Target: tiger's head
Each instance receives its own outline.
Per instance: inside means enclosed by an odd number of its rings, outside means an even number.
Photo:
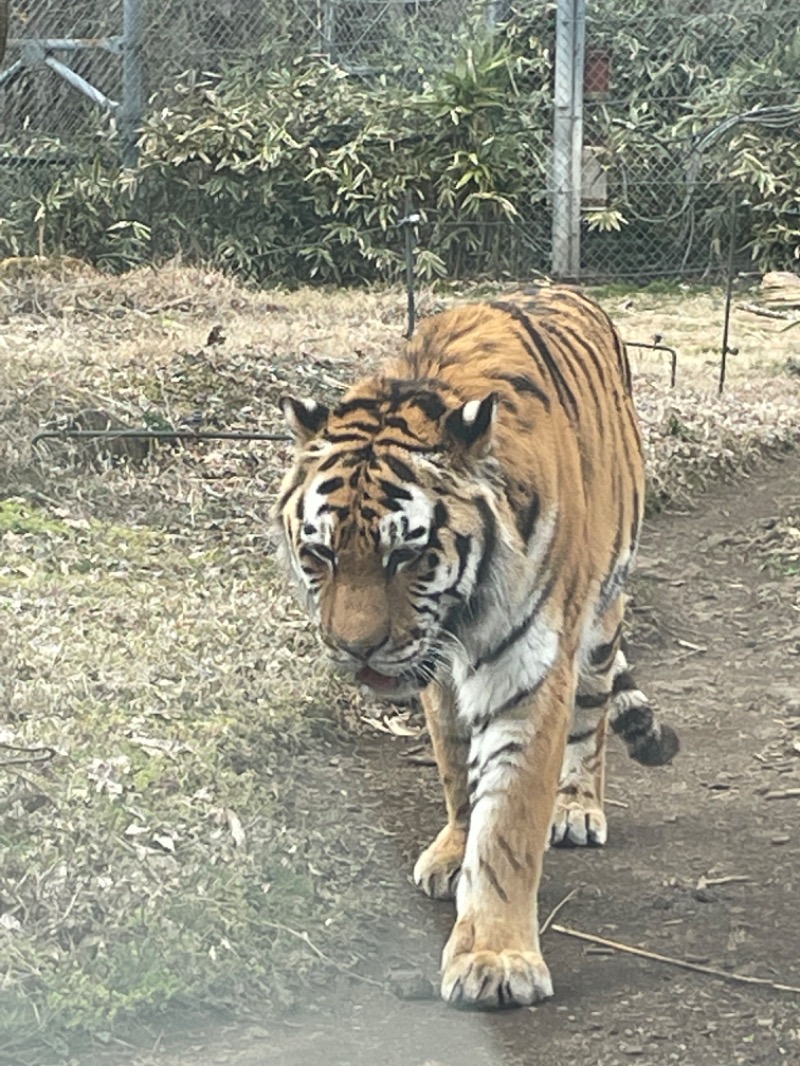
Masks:
[[[379,693],[402,698],[427,686],[452,649],[459,619],[475,594],[496,538],[496,516],[489,502],[485,479],[492,476],[491,434],[495,411],[495,396],[465,401],[435,386],[389,379],[374,379],[355,389],[332,411],[315,402],[283,397],[281,405],[296,442],[295,460],[282,485],[276,511],[285,557],[334,662]]]

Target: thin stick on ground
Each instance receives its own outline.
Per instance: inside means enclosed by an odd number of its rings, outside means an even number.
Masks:
[[[740,974],[697,963],[693,963],[682,959],[653,952],[558,924],[550,923],[549,927],[554,931],[570,937],[644,958],[715,977],[729,982],[760,986],[777,991],[800,995],[800,987],[777,982],[768,979]],[[566,898],[559,907],[565,903]]]
[[[548,914],[544,921],[541,925],[539,931],[540,935],[544,935],[558,914],[566,905],[570,900],[574,898],[578,891],[578,888],[573,888]]]

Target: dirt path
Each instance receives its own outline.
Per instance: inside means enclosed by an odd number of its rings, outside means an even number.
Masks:
[[[628,761],[615,745],[610,756],[610,844],[603,851],[550,853],[546,863],[542,913],[578,889],[558,919],[563,924],[672,956],[800,986],[800,799],[767,797],[800,784],[800,576],[762,570],[769,520],[781,517],[796,525],[800,511],[800,455],[764,466],[749,479],[712,490],[694,513],[662,515],[647,526],[636,591],[633,657],[638,677],[679,729],[684,750],[670,769],[648,771]],[[451,907],[422,900],[409,881],[415,853],[438,828],[440,805],[435,768],[410,764],[406,754],[412,742],[388,738],[360,742],[356,750],[321,752],[332,785],[319,816],[339,830],[342,848],[364,853],[360,866],[374,900],[354,943],[361,978],[353,980],[328,967],[330,979],[315,998],[279,1022],[269,1020],[194,1040],[190,1057],[162,1052],[136,1060],[162,1064],[231,1063],[235,1066],[387,1066],[612,1066],[630,1061],[688,1066],[800,1063],[800,996],[741,985],[619,953],[610,953],[550,931],[543,942],[556,987],[556,998],[544,1006],[492,1016],[456,1013],[434,998],[407,1000],[378,986],[388,971],[406,971],[402,981],[435,979],[439,953],[452,919]]]

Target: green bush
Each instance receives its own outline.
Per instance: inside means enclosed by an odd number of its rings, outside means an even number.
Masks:
[[[319,58],[274,65],[245,62],[220,75],[186,76],[152,105],[143,125],[136,175],[121,171],[113,131],[70,150],[90,162],[34,168],[0,200],[11,204],[0,224],[0,253],[63,252],[84,256],[115,269],[174,256],[206,261],[257,281],[354,283],[397,279],[403,270],[403,236],[397,224],[410,202],[420,215],[417,270],[422,277],[519,277],[549,267],[550,213],[547,191],[552,122],[553,13],[521,7],[494,35],[475,29],[448,63],[452,42],[401,38],[398,53],[379,57],[383,76],[353,73]],[[612,93],[586,99],[585,140],[598,148],[608,181],[608,205],[587,211],[583,258],[588,272],[627,275],[700,271],[720,264],[729,228],[731,194],[738,205],[738,244],[763,269],[788,267],[800,257],[800,10],[733,0],[723,10],[702,0],[678,0],[656,7],[643,0],[614,0],[589,9],[589,44],[611,49]],[[64,156],[63,144],[30,144],[25,151],[38,160]],[[729,119],[755,109],[768,109],[769,123]]]
[[[421,276],[518,273],[530,256],[531,224],[546,232],[545,165],[548,130],[548,55],[541,47],[526,57],[515,55],[503,41],[486,41],[464,49],[451,69],[408,93],[383,78],[368,82],[324,61],[303,62],[279,73],[235,69],[219,80],[189,80],[178,86],[168,106],[154,109],[145,121],[140,143],[140,166],[134,177],[99,159],[56,180],[38,199],[40,239],[51,251],[76,249],[116,268],[139,260],[144,254],[159,259],[181,252],[259,280],[353,282],[395,278],[403,266],[403,237],[398,227],[409,198],[421,218],[422,246],[416,261]]]

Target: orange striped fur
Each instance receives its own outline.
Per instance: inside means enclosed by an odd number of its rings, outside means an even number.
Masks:
[[[404,351],[381,375],[358,382],[332,411],[312,401],[283,399],[283,409],[297,439],[296,461],[284,480],[276,511],[287,563],[337,665],[390,698],[420,692],[445,794],[447,824],[414,866],[415,881],[433,898],[456,898],[457,919],[442,960],[442,994],[451,1003],[493,1007],[532,1003],[552,994],[551,978],[540,951],[535,903],[546,844],[602,845],[606,838],[603,796],[606,725],[622,736],[634,758],[653,765],[671,760],[679,746],[673,730],[656,723],[645,696],[634,686],[620,646],[626,579],[633,564],[644,503],[643,459],[624,344],[605,313],[588,298],[570,289],[552,288],[530,295],[458,307],[424,321]]]

